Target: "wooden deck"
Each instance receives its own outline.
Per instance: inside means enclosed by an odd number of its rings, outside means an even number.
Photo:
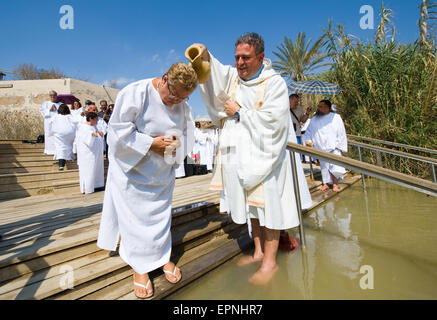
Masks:
[[[0,234],[4,237],[0,244],[0,300],[24,299],[135,299],[132,290],[132,271],[119,256],[99,249],[96,244],[101,214],[104,191],[86,195],[80,194],[77,187],[67,194],[58,194],[54,193],[4,201],[0,202]],[[177,179],[173,199],[172,240],[173,244],[172,258],[181,268],[183,275],[182,281],[176,285],[168,284],[160,270],[150,273],[154,286],[155,293],[153,299],[163,298],[238,254],[244,249],[251,245],[246,226],[233,224],[228,215],[218,212],[219,192],[208,190],[211,174]],[[315,206],[319,205],[334,195],[331,191],[326,193],[318,191],[319,181],[308,180]],[[358,180],[361,176],[348,176],[340,187],[343,190]],[[62,174],[75,174],[74,170]]]

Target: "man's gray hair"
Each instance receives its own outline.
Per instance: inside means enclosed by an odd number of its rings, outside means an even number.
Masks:
[[[53,90],[52,89],[49,93],[49,94],[53,94],[57,95],[57,92]]]
[[[256,55],[261,53],[264,52],[264,41],[262,37],[256,33],[252,32],[250,33],[246,33],[240,36],[237,40],[235,44],[235,47],[242,43],[247,44],[254,46]]]

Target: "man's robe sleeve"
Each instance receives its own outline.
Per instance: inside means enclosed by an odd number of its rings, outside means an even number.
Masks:
[[[222,64],[210,53],[211,76],[205,84],[200,84],[199,87],[202,98],[206,106],[213,123],[217,125],[221,119],[226,118],[227,116],[224,110],[224,105],[227,100],[226,98],[232,79],[235,79],[235,70],[230,66],[226,66]]]

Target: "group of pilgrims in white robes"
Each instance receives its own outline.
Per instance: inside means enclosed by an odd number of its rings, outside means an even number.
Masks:
[[[200,123],[196,121],[196,126],[194,134],[195,144],[192,153],[198,155],[199,163],[201,165],[206,165],[208,171],[212,171],[218,142],[218,130],[212,128],[200,129]]]
[[[120,257],[133,268],[133,286],[135,295],[140,298],[150,298],[154,292],[153,285],[148,273],[161,267],[165,277],[171,283],[178,283],[182,277],[181,270],[170,260],[172,245],[171,233],[172,207],[172,196],[175,184],[176,170],[190,152],[206,153],[198,147],[208,140],[202,131],[196,131],[189,106],[186,101],[198,84],[197,72],[189,64],[175,63],[162,77],[141,80],[128,85],[119,92],[108,128],[109,166],[97,246],[105,250],[114,251],[118,249]],[[274,237],[279,238],[279,231],[299,226],[296,197],[292,176],[290,155],[286,148],[287,142],[297,142],[294,130],[288,130],[291,124],[286,83],[280,75],[274,71],[270,60],[264,58],[263,52],[260,60],[261,64],[250,77],[242,78],[237,68],[223,65],[209,53],[204,45],[197,44],[207,54],[211,73],[209,79],[200,85],[201,95],[213,123],[220,129],[213,176],[209,189],[221,190],[220,211],[229,213],[235,223],[252,225],[252,234],[256,250],[271,250],[257,261],[255,256],[245,260],[250,262],[276,259]],[[296,161],[303,208],[309,208],[312,203],[301,163]],[[267,273],[273,274],[277,267],[265,272],[262,266],[255,274],[259,278],[254,283],[260,284],[270,278]],[[259,240],[261,231],[265,233],[265,245],[261,246]],[[229,111],[237,102],[240,107],[237,112]],[[235,49],[245,49],[245,42]]]
[[[59,160],[59,170],[64,170],[67,161],[77,159],[77,163],[79,168],[80,190],[83,193],[93,193],[96,189],[104,187],[104,150],[105,146],[104,137],[107,131],[107,125],[102,119],[97,116],[97,107],[93,104],[89,105],[87,109],[80,108],[71,110],[67,105],[57,101],[57,93],[51,90],[50,95],[51,101],[47,101],[42,104],[40,111],[44,118],[44,133],[45,147],[44,154],[53,155],[55,160]]]

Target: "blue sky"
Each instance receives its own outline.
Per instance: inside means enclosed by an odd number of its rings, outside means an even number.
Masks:
[[[346,25],[346,31],[362,39],[371,39],[376,30],[361,30],[359,23],[362,16],[359,9],[365,4],[374,8],[375,29],[378,25],[381,1],[373,0],[356,0],[258,1],[232,0],[210,1],[88,0],[57,1],[53,0],[15,0],[0,2],[0,27],[1,33],[0,70],[10,71],[22,63],[32,63],[41,68],[58,68],[71,77],[85,79],[91,82],[100,84],[116,79],[121,87],[133,81],[162,75],[173,62],[186,61],[184,50],[194,42],[202,42],[222,63],[233,64],[234,42],[239,35],[251,31],[261,34],[265,41],[266,57],[274,59],[272,52],[281,44],[284,36],[295,38],[298,32],[306,32],[308,38],[316,39],[322,35],[321,29],[327,27],[328,20],[332,19],[334,24]],[[383,3],[394,12],[393,20],[397,28],[396,40],[406,43],[414,40],[418,37],[419,0],[387,0]],[[58,23],[63,15],[59,12],[62,5],[70,5],[74,10],[74,30],[62,30]],[[207,114],[197,89],[190,99],[194,117]]]

